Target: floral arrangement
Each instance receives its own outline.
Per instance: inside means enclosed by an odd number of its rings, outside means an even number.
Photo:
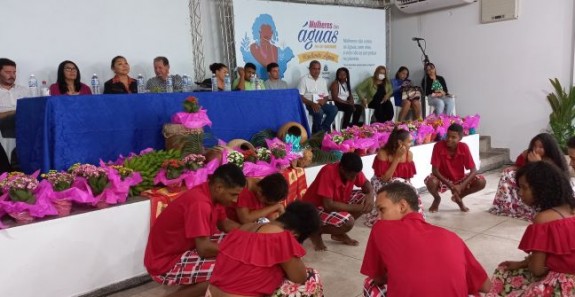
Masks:
[[[92,196],[97,196],[101,194],[104,190],[108,184],[108,177],[106,172],[104,168],[89,164],[84,164],[76,163],[69,168],[67,171],[76,177],[80,177],[85,178],[92,192]]]
[[[74,181],[74,176],[67,172],[59,172],[55,170],[51,170],[47,173],[41,174],[41,177],[45,180],[49,182],[54,190],[60,192],[71,188]]]
[[[256,155],[258,160],[262,161],[269,162],[271,158],[271,151],[268,149],[264,147],[260,147],[256,149]]]
[[[244,155],[238,151],[232,150],[233,151],[228,151],[226,158],[227,163],[232,163],[236,165],[241,168],[243,167],[244,163]]]
[[[165,172],[166,178],[171,179],[175,179],[181,176],[181,175],[184,171],[185,167],[185,165],[183,161],[178,159],[169,159],[167,160],[166,160],[162,163],[161,168],[166,171]]]
[[[385,144],[390,134],[396,126],[400,128],[408,130],[412,136],[414,144],[423,144],[442,139],[446,135],[448,127],[454,123],[460,124],[464,129],[464,135],[471,135],[476,133],[480,118],[479,115],[465,116],[467,117],[439,115],[441,116],[430,115],[426,119],[399,123],[395,123],[391,121],[383,123],[377,123],[360,127],[354,126],[340,132],[327,133],[322,141],[322,150],[335,150],[345,152],[358,151],[364,151],[372,153]]]
[[[1,183],[2,193],[7,194],[11,201],[16,202],[23,202],[29,204],[36,204],[36,198],[34,192],[39,184],[38,180],[34,176],[27,175],[21,172],[10,172],[7,176]]]
[[[256,152],[253,150],[246,150],[242,152],[244,158],[244,162],[250,162],[254,163],[258,161],[258,158]]]
[[[179,112],[173,115],[171,119],[173,124],[180,124],[189,129],[199,129],[205,126],[211,126],[212,124],[207,115],[207,111],[200,106],[198,101],[196,97],[190,95],[183,103],[183,105],[185,112]]]
[[[200,168],[204,167],[204,163],[206,159],[205,156],[198,154],[190,154],[186,156],[182,159],[182,161],[186,169],[189,170],[195,171],[199,169]]]

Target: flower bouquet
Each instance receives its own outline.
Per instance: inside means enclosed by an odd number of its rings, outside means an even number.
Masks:
[[[50,170],[49,172],[41,175],[43,179],[40,183],[47,183],[46,191],[50,191],[49,196],[58,213],[58,216],[65,216],[69,215],[71,210],[73,197],[77,197],[79,195],[84,195],[83,192],[72,186],[74,181],[74,176],[67,172],[59,172],[55,170]]]
[[[277,170],[281,171],[289,167],[292,161],[295,161],[301,157],[301,155],[296,153],[292,152],[291,145],[287,144],[283,142],[277,138],[272,139],[267,139],[265,140],[271,155],[270,162],[271,166],[276,168]]]
[[[256,155],[258,160],[260,161],[269,162],[271,159],[271,151],[268,149],[264,147],[260,147],[256,149]]]
[[[190,96],[184,101],[183,106],[185,111],[174,114],[171,119],[172,123],[164,125],[163,130],[164,137],[166,138],[166,149],[182,149],[187,143],[192,153],[202,153],[203,151],[204,126],[211,126],[212,123],[207,115],[207,111],[200,106],[196,97]]]
[[[182,176],[185,183],[187,189],[190,189],[198,185],[207,181],[209,175],[213,174],[220,164],[220,159],[214,159],[204,165],[202,161],[202,167],[196,168],[198,169],[192,170],[188,169]],[[204,156],[199,155],[202,157]]]
[[[233,150],[228,150],[224,152],[223,160],[224,164],[227,163],[231,163],[236,165],[241,168],[243,168],[244,162],[244,155],[241,153],[237,151]]]
[[[177,159],[168,159],[163,162],[160,169],[158,173],[154,179],[154,184],[162,184],[166,186],[171,193],[178,192],[182,191],[183,176],[181,175],[185,172],[186,167],[185,163],[181,160]]]
[[[117,165],[107,166],[102,162],[100,162],[101,167],[106,171],[108,177],[109,183],[108,191],[105,197],[105,202],[109,204],[113,204],[122,203],[126,202],[128,196],[130,192],[130,188],[139,184],[143,181],[141,174],[137,172],[130,168],[125,167],[121,165]]]
[[[57,211],[45,193],[44,187],[40,187],[37,178],[39,171],[29,175],[19,172],[6,173],[0,176],[0,187],[1,191],[0,202],[0,208],[6,213],[15,219],[19,223],[28,223],[32,221],[37,217],[43,217],[47,215],[56,215]]]
[[[463,119],[463,123],[462,126],[464,130],[464,134],[467,135],[472,135],[477,133],[477,129],[479,124],[480,118],[479,114],[478,114],[471,116],[467,116]]]
[[[68,172],[75,176],[73,187],[78,188],[86,194],[80,197],[73,197],[74,201],[84,204],[89,204],[97,207],[98,208],[104,208],[108,206],[106,202],[106,197],[109,193],[108,187],[109,183],[108,173],[104,168],[89,164],[84,164],[76,163],[69,168]]]

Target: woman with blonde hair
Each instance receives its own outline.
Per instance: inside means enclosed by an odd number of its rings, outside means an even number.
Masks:
[[[385,66],[380,65],[375,70],[373,76],[365,79],[361,84],[356,87],[356,92],[364,106],[375,110],[374,114],[377,122],[385,122],[393,119],[394,110],[393,105],[390,100],[393,94],[393,89],[390,81],[387,77],[387,70]]]

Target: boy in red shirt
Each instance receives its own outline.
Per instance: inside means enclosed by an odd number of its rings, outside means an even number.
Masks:
[[[463,136],[463,129],[461,125],[457,124],[451,124],[448,129],[446,140],[438,142],[434,145],[431,161],[432,168],[432,172],[425,180],[426,187],[430,194],[435,198],[429,210],[431,212],[437,212],[441,199],[439,193],[443,193],[449,189],[452,194],[451,200],[459,206],[461,211],[466,212],[470,210],[463,203],[462,199],[468,195],[479,191],[485,188],[486,183],[485,178],[477,173],[474,161],[467,144],[460,142]],[[465,168],[471,171],[465,175]]]
[[[364,282],[364,296],[374,297],[379,296],[399,297],[422,296],[466,296],[490,291],[491,283],[485,271],[472,254],[463,241],[454,233],[426,222],[418,211],[418,195],[412,187],[403,183],[395,182],[382,187],[377,196],[376,205],[380,219],[374,224],[369,237],[361,269],[361,273],[369,277]]]
[[[286,180],[282,174],[278,173],[274,173],[265,177],[253,184],[248,183],[247,187],[243,189],[238,198],[237,204],[227,208],[228,219],[229,218],[241,224],[252,223],[264,218],[270,220],[274,219],[286,211],[282,202],[286,199],[288,192],[288,185]]]
[[[167,207],[159,216],[151,228],[145,253],[144,265],[154,281],[166,285],[190,285],[184,289],[177,292],[184,296],[204,296],[215,262],[215,258],[219,250],[218,245],[225,235],[219,231],[228,232],[240,225],[226,218],[224,206],[230,205],[235,202],[246,183],[242,170],[234,164],[226,164],[219,167],[210,178],[208,182],[199,185],[186,192],[182,196],[170,203]]]
[[[321,237],[322,234],[331,234],[331,239],[347,245],[357,246],[358,242],[348,236],[348,232],[353,228],[355,220],[363,214],[370,212],[373,207],[374,199],[374,193],[371,184],[365,177],[362,171],[363,166],[361,158],[357,154],[351,153],[344,153],[340,162],[326,165],[320,170],[316,178],[303,196],[302,200],[310,202],[316,206],[320,215],[323,225],[320,233],[310,236],[315,250],[322,251],[327,249]],[[357,192],[352,195],[353,186],[361,187],[361,192]]]

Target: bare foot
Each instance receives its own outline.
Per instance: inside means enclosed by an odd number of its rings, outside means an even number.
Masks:
[[[429,209],[429,212],[433,213],[438,212],[438,208],[440,203],[440,199],[434,199],[433,203],[432,204]]]
[[[461,198],[453,196],[452,196],[451,200],[457,204],[462,212],[467,212],[470,210],[464,204]]]
[[[322,238],[321,235],[313,235],[311,236],[310,237],[310,241],[311,239],[315,251],[326,251],[327,249],[327,248],[324,243]]]
[[[346,245],[355,246],[359,245],[359,243],[358,241],[351,238],[346,234],[341,234],[343,235],[331,235],[331,238],[332,240],[340,242]]]

